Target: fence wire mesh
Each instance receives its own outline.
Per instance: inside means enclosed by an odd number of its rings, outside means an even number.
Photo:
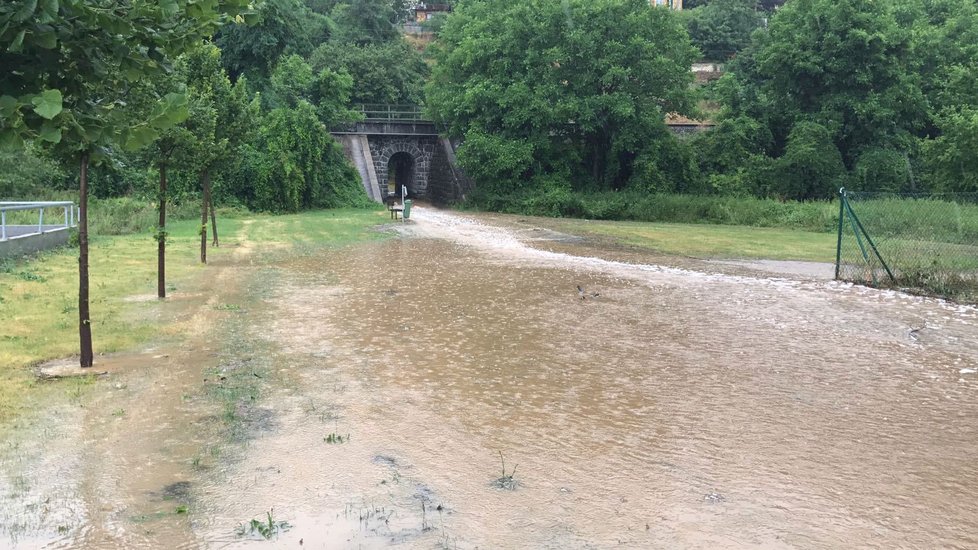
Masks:
[[[963,302],[978,303],[978,193],[918,194],[854,192],[841,190],[836,278],[877,287],[903,288],[914,292],[940,296]]]

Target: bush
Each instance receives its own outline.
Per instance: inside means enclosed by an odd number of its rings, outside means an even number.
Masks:
[[[799,122],[792,128],[784,155],[777,162],[777,170],[779,181],[778,189],[782,190],[784,198],[799,200],[824,199],[834,197],[846,173],[841,154],[833,142],[831,133],[823,126],[814,122]]]
[[[664,193],[643,193],[635,190],[618,192],[572,193],[564,189],[551,187],[547,190],[504,195],[476,191],[466,203],[467,207],[517,214],[556,217],[581,217],[590,219],[680,223],[700,223],[785,228],[819,232],[836,231],[838,207],[836,203],[783,201],[745,197]]]
[[[859,156],[850,185],[859,190],[898,192],[907,191],[910,183],[910,165],[908,159],[900,152],[889,149],[870,149]]]
[[[153,202],[126,197],[118,197],[107,199],[90,199],[89,206],[89,231],[95,235],[119,235],[143,232],[150,232],[154,230],[158,221],[157,204]],[[187,200],[167,203],[167,221],[193,219],[198,219],[200,215],[200,203]]]

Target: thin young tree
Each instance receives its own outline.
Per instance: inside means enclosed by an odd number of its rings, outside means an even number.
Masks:
[[[178,71],[182,79],[186,82],[192,115],[184,125],[189,132],[192,145],[187,168],[192,168],[197,173],[201,189],[200,261],[206,264],[207,230],[207,218],[210,213],[213,228],[214,246],[218,244],[216,216],[214,209],[211,185],[212,172],[230,159],[241,143],[249,138],[253,122],[258,118],[258,102],[250,101],[246,78],[242,77],[233,86],[221,63],[221,51],[212,43],[202,43],[196,48],[188,52],[178,60]]]

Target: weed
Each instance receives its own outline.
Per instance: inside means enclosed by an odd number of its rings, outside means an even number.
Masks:
[[[518,484],[514,477],[518,464],[508,473],[505,466],[505,461],[500,450],[499,454],[502,466],[502,475],[493,482],[496,487],[504,489],[515,490]]]
[[[340,444],[345,443],[350,441],[350,436],[348,433],[345,437],[334,432],[327,435],[324,439],[325,442],[331,444]]]
[[[115,410],[111,413],[113,417],[115,417],[119,418],[125,416],[125,409],[121,408]]]
[[[183,515],[188,513],[188,506],[184,505],[180,505],[175,508],[175,512],[174,513],[179,515]]]
[[[267,521],[253,519],[247,524],[239,525],[237,532],[238,536],[252,535],[257,534],[267,540],[281,532],[288,530],[291,526],[288,522],[282,521],[274,522],[272,514],[273,510],[266,512]]]
[[[236,304],[221,304],[214,306],[214,309],[221,311],[240,311],[241,309],[240,305]]]
[[[24,270],[17,273],[16,274],[17,277],[25,281],[36,282],[46,282],[46,278],[32,271]]]

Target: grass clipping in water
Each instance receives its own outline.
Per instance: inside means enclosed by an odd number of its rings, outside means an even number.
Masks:
[[[273,510],[269,510],[266,514],[267,520],[252,519],[248,524],[239,525],[237,532],[238,536],[255,535],[260,535],[263,539],[268,540],[279,533],[288,530],[291,526],[287,521],[274,521],[272,514]]]
[[[502,475],[493,482],[493,485],[498,488],[511,490],[515,490],[518,484],[517,480],[514,477],[518,464],[513,467],[512,471],[507,474],[504,458],[500,450],[499,454],[502,466]]]

